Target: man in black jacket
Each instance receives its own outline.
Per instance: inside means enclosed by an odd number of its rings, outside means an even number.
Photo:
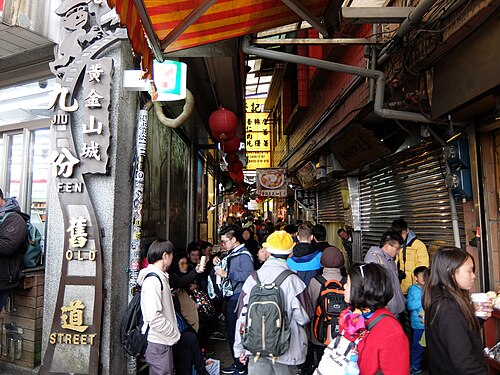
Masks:
[[[23,253],[27,243],[26,222],[29,218],[21,212],[19,205],[15,198],[10,198],[4,199],[2,190],[0,188],[0,312],[6,303],[7,296],[11,293],[12,289],[19,285],[20,277],[20,273],[23,263]]]

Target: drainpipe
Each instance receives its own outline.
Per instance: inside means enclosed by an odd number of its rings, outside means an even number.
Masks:
[[[460,235],[458,221],[458,216],[455,199],[454,199],[451,188],[448,188],[448,193],[449,197],[451,214],[454,243],[455,247],[460,248],[461,246],[460,239]],[[429,132],[442,146],[446,146],[446,142],[444,142],[441,138],[431,127],[427,126]],[[448,162],[445,159],[445,167],[446,175],[449,175],[451,172],[451,168]]]
[[[135,159],[136,165],[134,176],[133,188],[132,217],[130,242],[129,257],[129,264],[128,301],[129,303],[136,291],[138,274],[139,274],[141,257],[140,250],[140,244],[142,225],[142,212],[144,184],[144,168],[146,156],[146,146],[149,110],[153,107],[153,102],[150,101],[145,104],[143,109],[139,113],[136,141],[136,155]],[[137,362],[135,357],[131,356],[127,356],[127,375],[137,375]]]
[[[406,34],[411,28],[415,23],[420,23],[423,17],[438,0],[421,0],[414,10],[407,17],[400,26],[396,32],[396,34],[391,41],[386,47],[381,50],[380,56],[377,62],[378,66],[382,64],[389,58],[393,51],[395,46]]]
[[[385,89],[385,74],[381,71],[357,67],[323,60],[300,56],[282,52],[269,50],[252,46],[249,43],[250,37],[244,37],[242,44],[242,49],[245,54],[254,55],[265,58],[281,61],[317,67],[317,68],[359,76],[375,80],[374,112],[379,116],[383,118],[402,120],[415,122],[434,123],[434,121],[428,119],[423,115],[419,113],[393,110],[383,108]]]

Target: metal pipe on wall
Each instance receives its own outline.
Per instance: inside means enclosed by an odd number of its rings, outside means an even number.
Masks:
[[[447,188],[450,202],[450,206],[452,225],[453,232],[454,242],[455,247],[461,248],[460,236],[459,229],[458,220],[458,216],[455,199],[454,199],[451,188]],[[430,134],[443,146],[447,145],[436,132],[432,128],[428,127],[427,128]],[[451,168],[447,160],[445,160],[445,170],[448,176],[451,172]]]
[[[438,0],[421,0],[419,3],[403,22],[397,30],[395,35],[391,41],[386,47],[382,49],[377,64],[380,65],[387,61],[392,53],[391,49],[393,49],[394,44],[400,41],[404,36],[410,30],[411,26],[417,23],[421,22],[423,17],[432,7]]]
[[[352,66],[323,60],[307,57],[294,55],[289,53],[274,51],[256,47],[250,45],[250,37],[244,37],[242,44],[242,50],[245,54],[252,55],[275,60],[317,67],[318,68],[338,72],[350,74],[356,76],[363,77],[375,80],[374,112],[379,116],[384,118],[426,123],[435,123],[420,113],[392,110],[383,108],[385,92],[385,74],[380,71]],[[318,127],[315,127],[314,130],[304,137],[300,144],[302,145],[310,139]],[[285,159],[289,159],[292,155],[288,155]]]
[[[270,59],[317,67],[317,68],[364,77],[366,78],[375,79],[376,84],[374,104],[374,112],[379,116],[385,118],[402,120],[427,123],[435,123],[420,113],[392,110],[383,108],[385,93],[385,74],[381,71],[363,68],[302,56],[259,48],[250,45],[248,36],[243,39],[242,48],[243,52],[249,55],[254,55]]]

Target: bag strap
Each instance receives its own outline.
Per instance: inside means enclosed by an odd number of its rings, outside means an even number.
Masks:
[[[8,217],[11,212],[12,211],[7,211],[9,212],[4,212],[4,213],[0,219],[0,224],[3,224],[3,221]]]
[[[387,316],[391,316],[388,314],[381,314],[375,318],[370,322],[366,325],[368,331],[369,331],[382,319]]]
[[[277,287],[280,287],[281,285],[287,277],[294,273],[293,271],[289,270],[285,270],[281,272],[275,280],[274,283]]]
[[[144,280],[149,277],[151,276],[155,276],[160,282],[162,292],[163,290],[163,284],[159,275],[154,272],[150,272],[145,276]]]
[[[316,275],[314,278],[322,285],[324,285],[327,281],[325,277],[321,275]]]

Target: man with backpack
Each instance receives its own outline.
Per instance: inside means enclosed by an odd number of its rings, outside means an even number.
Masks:
[[[292,374],[292,367],[304,363],[307,350],[307,339],[304,327],[310,320],[313,313],[312,306],[304,282],[293,272],[289,268],[286,261],[293,248],[294,244],[292,237],[286,231],[275,231],[267,239],[263,245],[270,255],[260,269],[252,274],[244,283],[238,304],[238,320],[235,338],[234,351],[242,363],[248,360],[249,365],[248,370],[250,374]]]
[[[344,299],[344,288],[347,278],[342,276],[341,269],[344,265],[345,259],[343,254],[337,247],[331,246],[324,249],[320,261],[323,267],[323,273],[311,280],[308,290],[312,303],[315,308],[314,318],[311,323],[311,337],[312,345],[318,361],[321,359],[325,348],[338,333],[338,318],[341,312],[347,308],[347,304]],[[312,362],[315,359],[311,358]]]
[[[230,366],[222,369],[222,374],[246,374],[245,366],[240,363],[237,357],[233,352],[237,315],[235,310],[239,299],[243,284],[254,269],[254,264],[253,257],[245,246],[242,236],[242,229],[234,225],[230,225],[221,230],[221,241],[224,247],[229,253],[225,258],[221,260],[217,257],[214,258],[215,268],[215,275],[222,279],[220,284],[225,302],[225,315],[227,335],[231,351],[233,353],[234,363]]]
[[[137,282],[141,287],[141,308],[144,324],[141,331],[147,335],[148,346],[144,355],[149,365],[149,375],[169,375],[174,373],[172,346],[179,341],[180,337],[168,276],[166,272],[173,260],[174,245],[170,241],[157,239],[151,244],[147,254],[149,265],[140,271]]]
[[[0,284],[0,312],[6,303],[7,298],[14,288],[19,285],[21,271],[23,267],[23,258],[27,243],[27,227],[26,223],[29,218],[27,215],[21,212],[18,202],[15,198],[10,198],[4,199],[3,192],[0,188]]]

